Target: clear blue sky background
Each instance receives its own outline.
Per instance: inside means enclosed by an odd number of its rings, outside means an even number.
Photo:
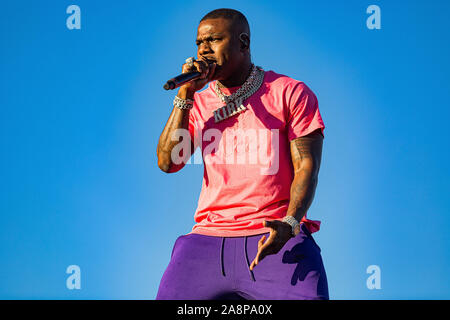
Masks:
[[[450,94],[449,30],[450,2],[445,0],[335,1],[103,1],[9,1],[3,1],[0,13],[0,111],[1,151],[0,220],[0,299],[154,299],[176,237],[190,231],[202,179],[202,165],[190,165],[177,174],[167,175],[158,170],[155,151],[158,137],[169,114],[174,93],[162,90],[163,81],[179,72],[184,59],[195,54],[195,37],[198,20],[210,10],[225,6],[241,10],[248,18],[252,32],[252,57],[256,64],[303,81],[316,93],[326,127],[322,165],[315,200],[308,214],[310,218],[322,220],[322,229],[314,236],[321,247],[329,281],[330,296],[334,299],[450,299],[450,227],[448,122]],[[72,3],[81,7],[82,30],[67,30],[66,9]],[[67,290],[65,268],[73,264],[81,267],[81,290]],[[382,30],[368,30],[366,8],[372,4],[380,5]],[[377,264],[381,269],[381,290],[368,290],[366,267]]]

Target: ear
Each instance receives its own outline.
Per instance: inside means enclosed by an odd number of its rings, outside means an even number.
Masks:
[[[250,47],[250,39],[247,33],[241,33],[239,36],[239,38],[241,42],[241,48],[244,49],[249,49]]]

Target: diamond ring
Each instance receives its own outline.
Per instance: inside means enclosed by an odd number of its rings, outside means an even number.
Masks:
[[[193,67],[194,65],[194,61],[195,61],[194,57],[190,57],[185,60],[186,64],[190,67]]]

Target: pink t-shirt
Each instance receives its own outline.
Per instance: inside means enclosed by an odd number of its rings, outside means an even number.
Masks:
[[[325,127],[319,111],[317,97],[304,83],[271,71],[266,71],[263,83],[256,93],[244,101],[245,110],[230,117],[226,117],[226,110],[219,110],[219,117],[216,110],[224,106],[223,102],[218,98],[214,90],[217,81],[210,82],[206,89],[194,95],[194,105],[190,112],[189,131],[196,147],[201,147],[204,166],[204,175],[201,192],[194,218],[196,223],[191,232],[206,235],[227,237],[255,235],[271,231],[263,226],[263,220],[280,220],[286,215],[290,197],[290,189],[294,174],[290,151],[290,141],[294,139],[308,134],[319,128],[323,131]],[[320,221],[308,220],[305,215],[302,220],[311,232],[319,231]],[[227,95],[236,91],[238,87],[221,90]]]

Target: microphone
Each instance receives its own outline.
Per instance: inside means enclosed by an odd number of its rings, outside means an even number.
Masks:
[[[172,90],[179,87],[184,84],[193,80],[200,78],[201,74],[200,72],[196,71],[191,71],[193,72],[183,73],[175,77],[170,79],[164,84],[163,88],[166,90]]]

